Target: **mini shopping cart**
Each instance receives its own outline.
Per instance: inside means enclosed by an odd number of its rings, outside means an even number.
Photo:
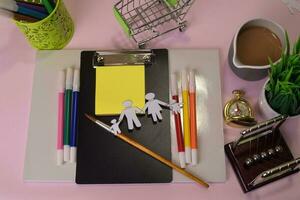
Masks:
[[[140,48],[145,48],[146,43],[151,40],[159,36],[169,32],[177,29],[182,32],[186,29],[187,23],[184,19],[189,9],[193,5],[194,0],[122,0],[115,4],[113,9],[116,18],[125,32],[130,38],[131,36]]]

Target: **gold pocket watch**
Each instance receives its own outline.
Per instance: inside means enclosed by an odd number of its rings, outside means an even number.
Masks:
[[[227,102],[224,108],[224,114],[225,122],[229,125],[231,125],[235,126],[237,125],[242,126],[252,126],[256,124],[257,123],[254,117],[253,111],[249,102],[243,98],[242,98],[245,93],[241,90],[234,90],[232,93],[234,94],[234,98]]]

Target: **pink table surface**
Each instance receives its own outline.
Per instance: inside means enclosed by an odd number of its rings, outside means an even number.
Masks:
[[[211,184],[210,188],[206,189],[193,183],[183,184],[144,184],[122,185],[78,185],[70,183],[24,183],[22,177],[31,99],[32,82],[35,65],[35,50],[31,48],[13,23],[6,19],[0,18],[0,139],[0,199],[75,199],[191,199],[229,199],[233,200],[248,199],[262,200],[277,199],[295,200],[300,198],[300,175],[294,175],[247,194],[243,194],[235,175],[227,159],[226,163],[227,179],[225,183]],[[256,105],[258,94],[265,80],[254,82],[247,82],[236,77],[229,68],[227,62],[227,55],[230,42],[237,28],[246,20],[259,17],[271,19],[282,25],[290,34],[291,39],[295,40],[300,31],[300,11],[292,16],[281,0],[253,0],[249,1],[233,0],[226,1],[222,0],[196,0],[196,1],[188,16],[190,25],[184,34],[176,31],[153,42],[148,46],[152,48],[220,48],[220,63],[222,78],[222,88],[223,104],[230,97],[232,89],[241,88],[246,90],[248,97],[252,104]],[[74,20],[76,27],[74,36],[67,49],[89,48],[94,49],[131,49],[137,46],[126,38],[113,16],[112,11],[112,4],[117,1],[103,0],[99,1],[95,0],[65,0],[66,5]],[[286,132],[285,137],[295,155],[300,155],[300,124],[299,120],[288,121],[285,126]],[[225,144],[234,139],[240,131],[224,125]]]

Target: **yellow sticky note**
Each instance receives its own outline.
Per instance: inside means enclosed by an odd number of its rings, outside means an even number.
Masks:
[[[105,66],[96,68],[95,106],[95,115],[119,115],[124,108],[122,102],[126,100],[132,100],[133,106],[138,107],[142,109],[145,103],[145,68],[143,65],[136,66]]]

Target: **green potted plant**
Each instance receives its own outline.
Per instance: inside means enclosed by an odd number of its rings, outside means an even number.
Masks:
[[[286,41],[287,46],[285,51],[283,51],[281,58],[279,62],[273,63],[270,59],[271,70],[270,68],[269,79],[265,83],[260,96],[259,101],[259,106],[262,113],[266,118],[271,118],[280,114],[287,115],[291,117],[300,117],[300,36],[294,46],[292,51],[290,51],[290,45],[289,38],[287,33],[285,33]]]

